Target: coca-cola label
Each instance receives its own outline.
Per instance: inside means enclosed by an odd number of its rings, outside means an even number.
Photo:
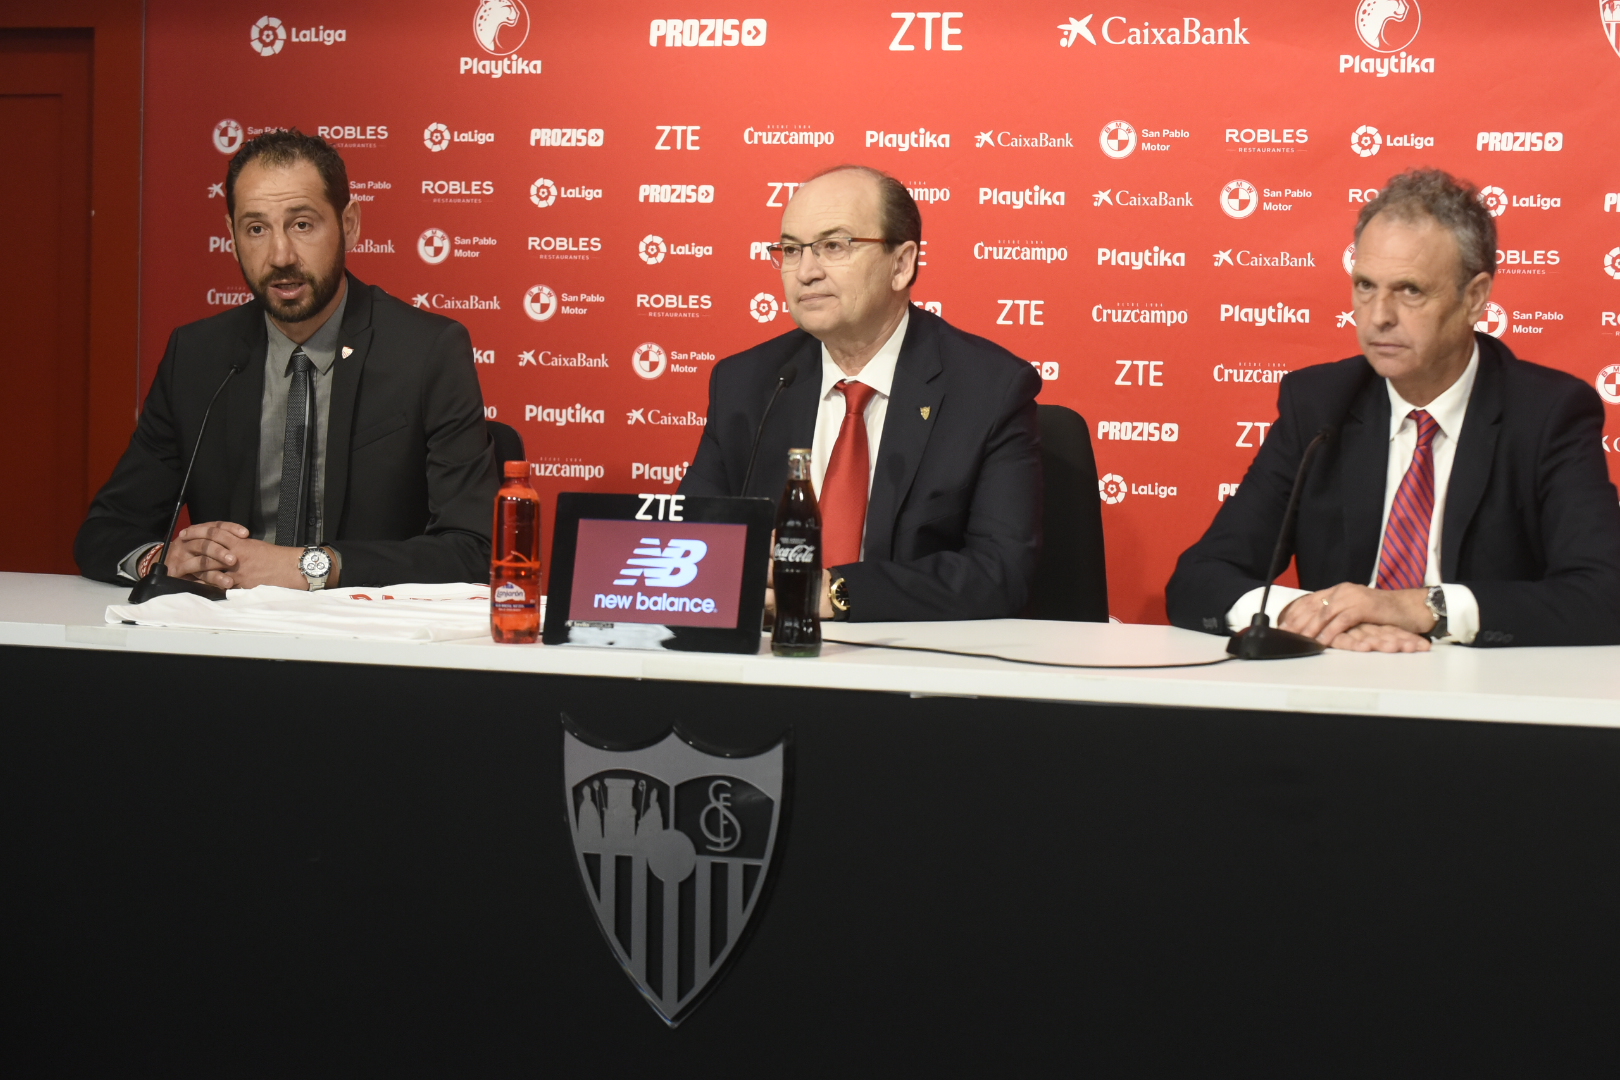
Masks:
[[[514,583],[507,582],[500,585],[493,591],[492,598],[496,603],[523,603],[529,600],[525,591],[521,586]]]
[[[816,546],[806,541],[795,538],[777,538],[773,556],[776,562],[808,565],[814,561],[816,556]]]

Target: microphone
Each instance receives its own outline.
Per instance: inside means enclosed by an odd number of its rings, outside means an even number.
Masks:
[[[1271,586],[1287,564],[1287,540],[1291,535],[1305,478],[1316,450],[1331,437],[1332,427],[1321,429],[1307,446],[1296,475],[1274,550],[1259,611],[1253,617],[1250,625],[1230,640],[1226,651],[1234,657],[1251,660],[1278,659],[1317,655],[1325,651],[1325,646],[1313,638],[1271,626],[1266,611]]]
[[[796,380],[798,368],[790,361],[779,370],[775,389],[769,401],[756,431],[744,480],[739,493],[745,495],[754,469],[763,429],[773,407],[782,391],[792,384]]]
[[[130,603],[139,604],[159,596],[186,593],[197,595],[216,601],[226,599],[226,590],[204,582],[169,576],[166,565],[166,559],[180,511],[184,503],[187,485],[205,432],[208,419],[215,402],[232,378],[246,367],[248,360],[242,357],[234,363],[210,399],[204,411],[196,440],[179,490],[160,554],[149,572],[137,582],[128,597]]]

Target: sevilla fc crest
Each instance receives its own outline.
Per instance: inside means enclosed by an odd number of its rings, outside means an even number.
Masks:
[[[1599,5],[1600,18],[1604,32],[1615,53],[1620,54],[1620,0],[1600,0]]]
[[[762,752],[740,757],[698,748],[673,729],[653,744],[630,750],[603,749],[564,716],[565,810],[588,902],[615,958],[660,1018],[672,1027],[688,1016],[739,951],[749,925],[762,907],[785,807],[787,739]]]

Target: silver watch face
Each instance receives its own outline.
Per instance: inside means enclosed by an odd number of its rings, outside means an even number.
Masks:
[[[307,578],[322,578],[328,575],[331,567],[331,560],[327,553],[321,548],[312,548],[305,551],[302,555],[300,561],[300,570]]]

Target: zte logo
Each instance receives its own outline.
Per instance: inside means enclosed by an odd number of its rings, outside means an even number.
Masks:
[[[785,207],[799,186],[802,186],[802,182],[765,182],[772,190],[765,205],[769,207]]]
[[[582,147],[599,147],[604,144],[605,134],[604,129],[596,128],[533,128],[530,132],[530,146],[537,146],[567,148]]]
[[[1273,422],[1244,422],[1238,421],[1237,426],[1243,429],[1237,439],[1235,446],[1239,447],[1256,448],[1264,443],[1267,433]],[[1252,434],[1258,439],[1254,442],[1249,441]]]
[[[1114,362],[1123,369],[1113,383],[1119,386],[1144,386],[1161,387],[1165,385],[1162,380],[1162,361],[1134,360],[1118,360]]]
[[[701,125],[654,125],[660,134],[654,148],[658,150],[690,150],[695,151],[700,149],[699,141],[701,129]]]
[[[962,19],[965,13],[959,12],[892,12],[891,17],[901,21],[901,25],[889,47],[889,51],[916,51],[915,34],[908,43],[907,38],[915,23],[920,20],[923,24],[923,51],[934,50],[934,22],[939,21],[939,51],[963,51],[963,45],[951,43],[950,38],[962,35],[962,31],[952,26],[952,20]]]
[[[654,19],[649,22],[649,45],[653,47],[751,47],[763,46],[767,39],[768,27],[766,19],[744,19]]]
[[[1002,305],[1002,310],[996,321],[1000,325],[1023,325],[1044,326],[1042,306],[1045,300],[1011,299],[998,299],[996,302]],[[1015,305],[1017,309],[1016,317],[1010,317]]]

